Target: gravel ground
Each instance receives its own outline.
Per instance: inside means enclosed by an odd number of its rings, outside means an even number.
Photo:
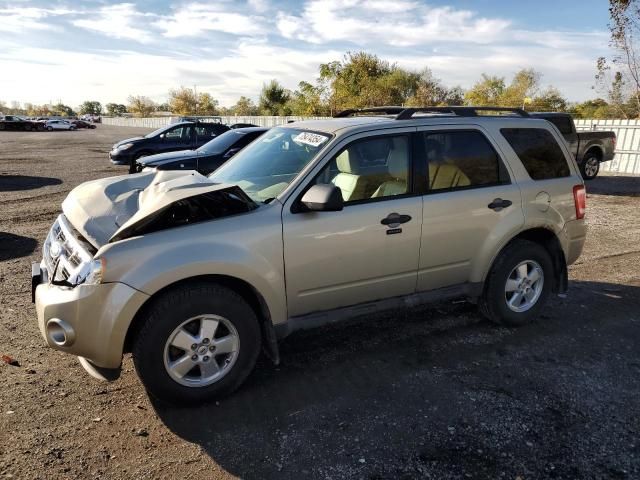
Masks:
[[[590,231],[583,256],[570,270],[571,288],[567,299],[553,299],[538,322],[520,329],[498,328],[481,319],[472,305],[450,302],[391,315],[379,315],[292,336],[281,347],[282,365],[276,368],[263,358],[241,391],[221,402],[192,409],[162,407],[151,403],[136,376],[129,356],[125,357],[123,377],[113,383],[101,383],[88,377],[74,358],[47,348],[37,329],[30,300],[29,263],[40,259],[40,246],[67,192],[83,181],[126,171],[109,164],[106,153],[114,142],[146,130],[101,126],[92,131],[37,133],[0,132],[0,353],[16,359],[19,367],[0,362],[0,478],[316,478],[426,478],[441,479],[640,478],[640,218],[640,177],[603,176],[588,184],[588,219]]]

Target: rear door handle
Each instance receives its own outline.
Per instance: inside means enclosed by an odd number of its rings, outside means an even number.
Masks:
[[[497,211],[499,211],[512,205],[512,202],[509,200],[504,200],[500,198],[495,198],[488,206],[488,208]]]
[[[409,215],[402,215],[394,212],[390,214],[385,218],[381,220],[381,224],[389,226],[393,228],[398,226],[401,224],[409,222],[413,218]]]

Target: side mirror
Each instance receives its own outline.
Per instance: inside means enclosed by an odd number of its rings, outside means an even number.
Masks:
[[[311,211],[339,211],[343,210],[344,204],[341,189],[332,184],[319,184],[311,187],[303,196],[301,200],[302,205]]]

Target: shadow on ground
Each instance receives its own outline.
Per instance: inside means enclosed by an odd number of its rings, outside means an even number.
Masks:
[[[34,238],[22,236],[4,232],[0,232],[0,261],[4,261],[16,258],[18,258],[30,255],[35,249],[38,243]]]
[[[640,287],[590,282],[572,282],[569,300],[554,298],[536,323],[517,329],[496,327],[481,319],[472,305],[447,303],[393,315],[381,315],[290,336],[281,347],[282,366],[276,367],[262,361],[239,392],[218,403],[190,409],[155,405],[156,411],[168,428],[185,440],[196,443],[221,467],[242,478],[502,478],[541,478],[632,477],[640,471],[639,423],[640,365]]]
[[[52,185],[59,185],[63,181],[57,178],[34,176],[12,175],[0,175],[0,192],[12,191],[31,190]]]
[[[604,176],[599,176],[592,180],[585,183],[588,194],[616,195],[623,196],[640,196],[640,176],[619,176],[608,175]]]

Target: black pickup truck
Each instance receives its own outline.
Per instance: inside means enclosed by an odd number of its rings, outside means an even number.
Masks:
[[[556,126],[567,142],[580,168],[582,175],[585,180],[590,180],[596,177],[599,171],[600,163],[605,161],[609,161],[614,158],[616,142],[616,134],[612,131],[577,131],[571,115],[565,113],[549,112],[535,112],[529,114],[531,117],[540,118],[547,120]]]
[[[44,130],[43,126],[37,122],[34,122],[15,115],[0,115],[0,130],[24,130],[28,131],[35,130]]]

